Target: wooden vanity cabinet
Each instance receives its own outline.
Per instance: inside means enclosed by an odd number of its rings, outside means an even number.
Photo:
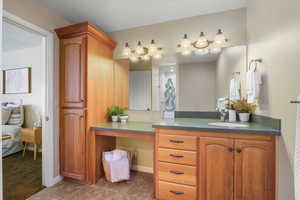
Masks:
[[[275,200],[275,148],[272,142],[268,141],[248,140],[235,140],[235,146],[234,179],[234,200],[245,200],[249,199],[262,200]]]
[[[199,147],[199,183],[199,199],[208,200],[233,200],[233,181],[234,169],[233,171],[234,163],[233,142],[231,139],[223,138],[217,138],[201,137]]]
[[[88,36],[84,35],[82,36],[74,37],[61,40],[60,49],[61,62],[60,69],[60,97],[61,101],[60,103],[62,107],[77,108],[82,108],[86,107],[86,57],[87,51],[86,53],[87,37]]]
[[[99,123],[107,122],[106,112],[108,107],[112,106],[113,102],[114,74],[114,68],[113,53],[116,43],[106,34],[88,22],[81,23],[61,28],[55,30],[60,40],[60,86],[59,84],[60,97],[60,172],[63,177],[76,182],[85,183],[91,183],[92,181],[90,166],[91,159],[89,158],[92,150],[90,145],[91,137],[89,130],[89,126]]]
[[[114,105],[116,105],[126,108],[130,107],[129,106],[129,59],[116,59],[118,60],[114,60]]]
[[[156,131],[157,137],[155,168],[156,166],[156,198],[160,200],[186,199],[209,200],[248,200],[252,199],[259,200],[275,200],[275,136],[267,135],[228,133],[218,133],[194,131],[159,129]],[[168,176],[166,170],[180,172],[174,175]],[[192,173],[191,169],[196,169],[198,173]],[[193,182],[193,175],[196,177],[197,181]],[[197,145],[196,152],[193,144]],[[176,155],[175,159],[170,155]],[[185,165],[189,171],[185,171]],[[192,191],[198,191],[194,195]],[[193,153],[198,156],[192,157]],[[178,166],[180,163],[182,167]],[[172,187],[176,188],[171,190]]]
[[[85,157],[86,139],[85,135],[86,123],[86,114],[84,109],[63,109],[61,115],[60,144],[61,148],[60,153],[60,165],[61,175],[65,177],[71,178],[80,181],[85,181],[85,164],[86,166]]]

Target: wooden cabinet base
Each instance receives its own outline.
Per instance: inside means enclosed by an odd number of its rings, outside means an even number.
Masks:
[[[156,197],[160,200],[190,200],[194,199],[205,200],[275,200],[275,182],[276,178],[275,167],[276,150],[275,152],[276,141],[276,137],[269,135],[246,134],[232,133],[217,133],[197,131],[158,129],[156,131],[156,145],[155,149],[157,157],[155,161],[156,171]]]
[[[158,199],[161,200],[196,200],[197,198],[196,192],[196,188],[191,186],[185,186],[177,184],[160,181],[159,180],[158,187]]]

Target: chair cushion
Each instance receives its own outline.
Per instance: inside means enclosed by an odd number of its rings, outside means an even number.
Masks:
[[[8,107],[1,106],[1,116],[0,123],[1,125],[5,125],[8,121],[11,115],[11,113],[12,109],[10,108],[6,108]]]
[[[11,109],[11,114],[9,119],[7,123],[9,125],[17,125],[22,126],[24,122],[24,110],[22,105],[11,104],[7,104],[6,106],[7,108],[11,108],[12,110]]]

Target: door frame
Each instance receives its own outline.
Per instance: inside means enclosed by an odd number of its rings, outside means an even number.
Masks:
[[[42,43],[42,47],[44,52],[44,63],[42,76],[45,81],[43,85],[44,85],[44,89],[43,97],[44,105],[42,111],[42,141],[48,141],[43,143],[42,148],[42,184],[47,187],[49,187],[61,181],[63,177],[59,176],[55,176],[55,163],[60,161],[55,157],[56,153],[55,148],[60,148],[55,146],[55,141],[57,141],[58,135],[55,134],[56,130],[55,123],[54,124],[55,104],[56,101],[54,91],[54,51],[54,33],[44,29],[27,21],[4,10],[3,11],[3,21],[14,25],[25,30],[39,35],[43,37]]]

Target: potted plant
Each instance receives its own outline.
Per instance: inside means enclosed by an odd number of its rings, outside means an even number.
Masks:
[[[119,118],[119,116],[124,114],[124,108],[117,106],[113,106],[109,108],[108,107],[107,113],[108,117],[111,117],[111,119],[113,122],[117,122]]]
[[[241,122],[248,122],[250,118],[250,114],[251,114],[255,111],[256,107],[256,104],[249,104],[245,98],[241,99],[243,100],[238,100],[233,102],[233,106],[234,110],[236,110],[239,114],[239,118]]]

